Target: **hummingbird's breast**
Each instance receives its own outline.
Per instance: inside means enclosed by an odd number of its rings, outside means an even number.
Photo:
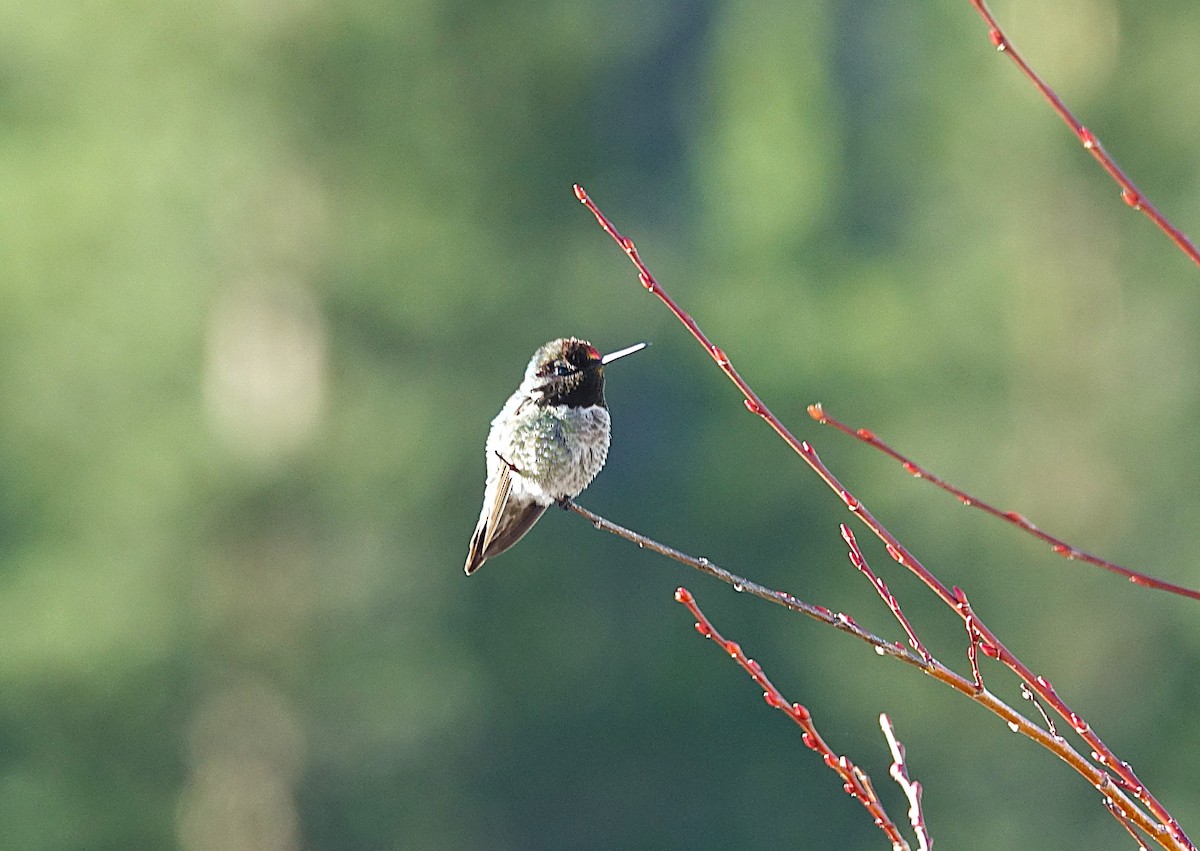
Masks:
[[[610,441],[610,419],[607,409],[602,406],[573,407],[568,405],[527,405],[506,423],[497,422],[489,441],[489,455],[498,452],[515,467],[514,490],[522,490],[531,498],[542,504],[576,496],[586,488],[605,464]]]

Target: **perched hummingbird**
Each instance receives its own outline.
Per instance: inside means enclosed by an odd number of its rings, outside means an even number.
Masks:
[[[551,503],[574,498],[586,488],[604,465],[610,442],[610,419],[604,397],[604,367],[612,361],[647,347],[642,342],[602,357],[590,343],[576,338],[559,338],[540,347],[531,358],[521,384],[492,422],[486,445],[487,476],[482,510],[469,546],[464,572],[470,575],[488,559],[510,548],[527,532]]]

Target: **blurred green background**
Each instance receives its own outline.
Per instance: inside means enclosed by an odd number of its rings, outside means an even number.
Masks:
[[[735,390],[635,277],[631,266],[570,193],[581,182],[769,404],[944,581],[967,589],[978,612],[1124,756],[1194,836],[1200,835],[1200,607],[1054,556],[1043,546],[905,476],[897,466],[806,418],[808,402],[876,432],[942,475],[1088,550],[1195,588],[1200,537],[1200,272],[1119,198],[1117,191],[1009,62],[996,54],[969,2],[387,2],[292,0],[1,3],[0,15],[0,814],[5,847],[25,849],[450,849],[884,847],[883,836],[741,672],[696,634],[671,592],[685,582],[721,630],[740,641],[791,699],[807,704],[828,741],[871,773],[894,818],[905,817],[875,718],[887,710],[906,744],[938,846],[976,849],[1129,847],[1095,793],[1063,765],[959,697],[839,633],[766,605],[551,510],[522,543],[467,581],[461,567],[482,494],[485,431],[539,343],[573,333],[608,351],[645,338],[655,346],[608,373],[615,437],[608,467],[580,501],[616,521],[900,638],[899,628],[844,556],[839,503],[740,402]],[[996,2],[1010,35],[1167,215],[1195,238],[1200,233],[1200,11],[1187,1]],[[940,658],[965,671],[961,626],[861,533],[864,549]],[[990,687],[1022,705],[1012,679],[986,667]]]

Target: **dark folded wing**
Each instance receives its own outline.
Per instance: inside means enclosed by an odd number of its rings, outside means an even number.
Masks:
[[[532,526],[544,512],[546,507],[533,502],[517,506],[510,500],[511,488],[511,473],[505,465],[501,470],[492,507],[486,520],[477,527],[472,537],[464,570],[468,576],[479,568],[486,559],[495,556],[514,545]]]

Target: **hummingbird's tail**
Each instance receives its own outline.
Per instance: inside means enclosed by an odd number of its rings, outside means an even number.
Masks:
[[[486,559],[485,551],[486,524],[481,523],[476,529],[470,541],[468,553],[464,568],[466,575],[470,575],[482,565]]]
[[[532,526],[547,508],[525,496],[512,499],[512,474],[508,466],[501,466],[496,484],[494,497],[489,507],[485,500],[484,509],[470,542],[468,554],[464,568],[466,574],[470,575],[482,565],[487,558],[494,556],[513,546]]]
[[[489,558],[499,554],[511,547],[524,536],[548,507],[531,501],[519,504],[509,500],[506,507],[496,514],[493,521],[491,517],[482,519],[472,536],[464,568],[466,575],[471,575]]]

